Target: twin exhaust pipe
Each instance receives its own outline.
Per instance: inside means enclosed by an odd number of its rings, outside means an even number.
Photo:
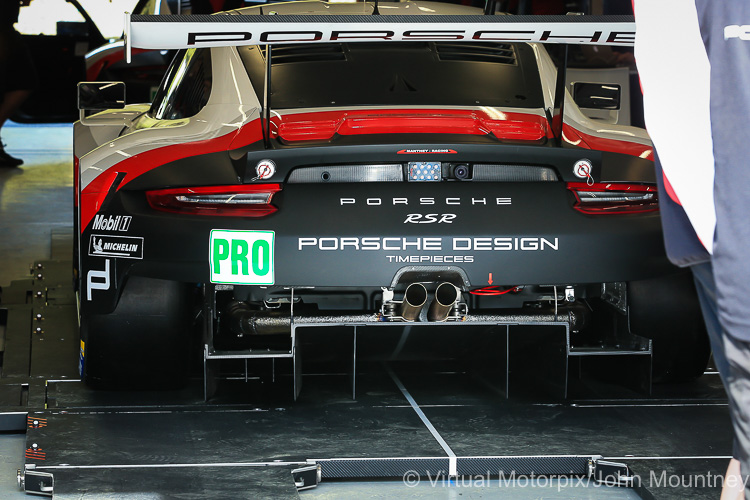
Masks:
[[[447,319],[451,310],[457,302],[460,296],[458,288],[452,284],[447,282],[443,282],[436,288],[433,300],[428,310],[427,317],[428,321],[434,321],[441,322]],[[401,306],[400,315],[407,321],[418,321],[422,309],[426,303],[428,294],[425,286],[420,283],[412,283],[406,289]]]
[[[289,334],[292,328],[292,318],[288,312],[280,311],[265,311],[254,309],[245,302],[234,301],[228,304],[224,312],[226,316],[225,322],[230,332],[237,337],[263,335],[274,335]],[[460,299],[460,292],[458,288],[449,282],[443,282],[436,288],[433,299],[427,312],[427,319],[431,322],[445,322]],[[398,312],[403,320],[411,322],[418,321],[423,308],[427,304],[428,292],[424,285],[420,283],[411,283],[405,290],[404,297]],[[368,321],[366,315],[337,314],[334,319],[357,322]],[[310,321],[316,318],[316,312],[308,311],[307,315],[302,311],[302,317]],[[326,316],[319,316],[329,320],[333,317],[330,313]]]

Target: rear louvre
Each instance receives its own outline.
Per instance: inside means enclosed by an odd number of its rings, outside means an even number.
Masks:
[[[272,51],[272,64],[299,63],[329,61],[345,61],[346,57],[341,44],[315,44],[311,45],[275,45]]]
[[[436,42],[435,46],[438,57],[441,61],[456,61],[483,62],[516,65],[516,58],[513,46],[509,44],[489,43],[474,43],[470,44],[462,43],[458,43]]]

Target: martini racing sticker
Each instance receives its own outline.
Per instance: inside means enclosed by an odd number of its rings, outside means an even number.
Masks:
[[[210,234],[209,251],[210,279],[211,283],[229,284],[274,285],[274,242],[275,232],[263,230],[229,230],[213,229]]]
[[[143,259],[143,247],[144,237],[132,237],[108,235],[101,235],[93,234],[90,238],[88,253],[91,256],[113,257],[135,259]]]

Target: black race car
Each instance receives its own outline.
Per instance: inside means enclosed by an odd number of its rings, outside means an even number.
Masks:
[[[654,339],[655,373],[664,379],[700,376],[710,354],[690,276],[672,266],[664,255],[651,142],[644,130],[587,117],[582,108],[617,109],[617,87],[579,83],[563,99],[555,65],[542,44],[493,40],[474,34],[475,41],[411,32],[411,41],[351,40],[351,32],[321,44],[316,27],[306,33],[283,31],[264,37],[269,44],[186,48],[177,53],[151,105],[131,105],[86,116],[75,128],[77,196],[77,269],[80,282],[81,374],[89,384],[107,386],[182,380],[196,338],[206,357],[295,357],[297,331],[304,326],[356,326],[453,325],[453,345],[461,346],[463,329],[475,325],[566,325],[574,345],[595,346],[631,333]],[[211,18],[235,27],[231,40],[249,40],[229,16],[262,14],[358,15],[374,6],[310,1],[251,8]],[[381,19],[426,13],[476,17],[480,10],[428,1],[380,5]],[[119,84],[80,86],[82,108],[122,107],[122,96],[108,96]],[[215,34],[189,34],[193,44],[223,41]]]

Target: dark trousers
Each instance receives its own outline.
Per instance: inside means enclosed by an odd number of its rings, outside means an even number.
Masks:
[[[750,472],[750,343],[740,340],[728,333],[721,326],[717,309],[716,289],[711,262],[691,266],[693,273],[704,318],[707,328],[713,352],[714,360],[728,395],[731,420],[734,431],[733,456],[740,461],[742,478],[745,485],[746,497],[750,498],[750,485],[748,479]]]

